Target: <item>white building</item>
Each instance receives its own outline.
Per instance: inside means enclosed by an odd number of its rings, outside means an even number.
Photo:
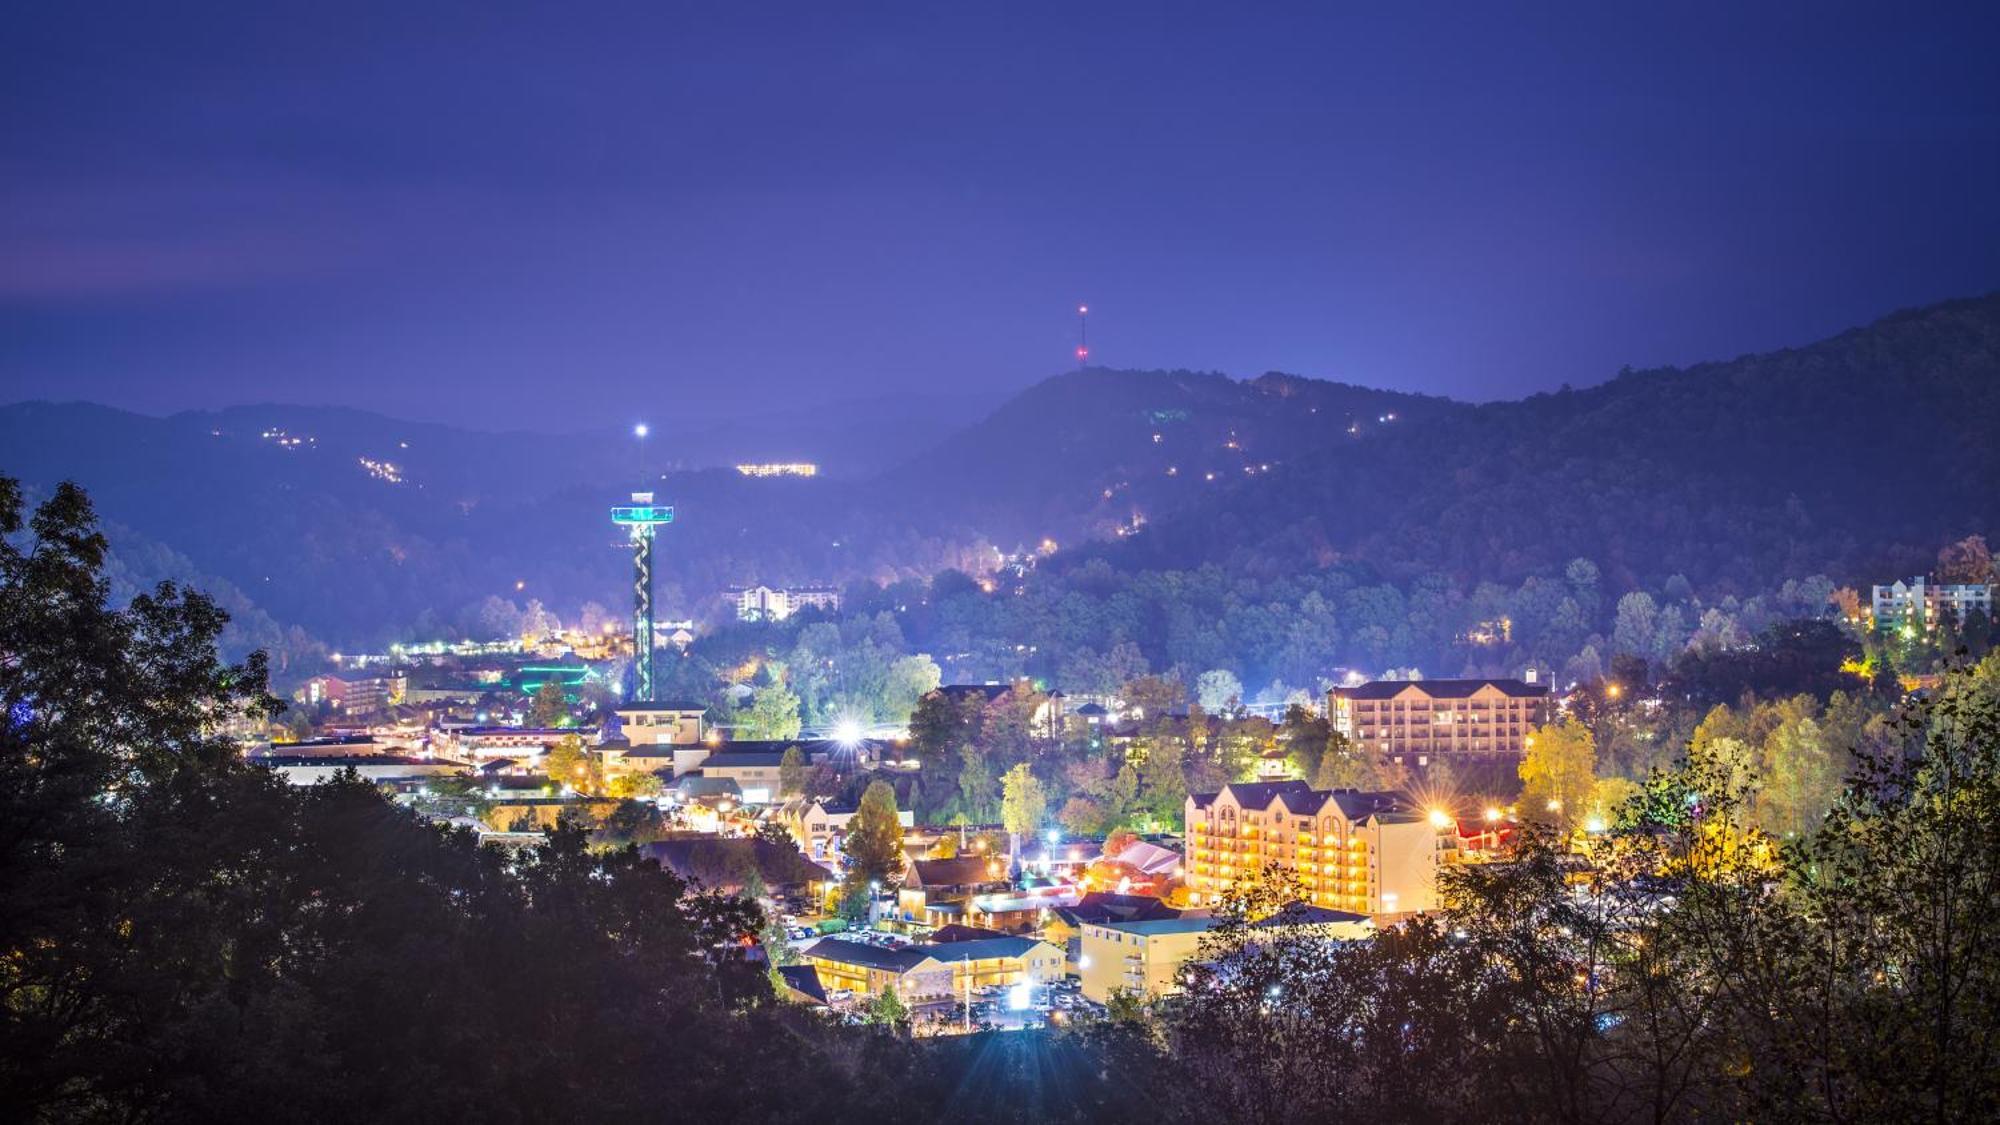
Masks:
[[[1877,626],[1908,626],[1928,628],[1948,614],[1962,624],[1973,610],[1978,610],[1990,619],[1993,612],[1993,586],[1988,584],[1932,584],[1922,575],[1910,579],[1873,587],[1872,612]]]
[[[735,605],[738,619],[748,621],[781,621],[808,607],[831,611],[839,609],[841,595],[837,587],[826,585],[813,585],[776,588],[759,585],[747,587],[730,587],[725,594]]]

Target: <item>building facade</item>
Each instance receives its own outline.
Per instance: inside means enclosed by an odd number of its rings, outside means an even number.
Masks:
[[[1871,607],[1875,624],[1881,628],[1898,627],[1929,628],[1949,617],[1962,624],[1974,610],[1992,619],[1994,586],[1987,584],[1932,584],[1924,575],[1873,587]]]
[[[1216,793],[1189,796],[1185,806],[1184,871],[1191,906],[1214,905],[1234,887],[1274,863],[1293,872],[1304,887],[1308,904],[1373,916],[1404,914],[1432,909],[1436,904],[1436,876],[1446,842],[1427,816],[1408,808],[1399,794],[1312,789],[1306,782],[1292,781],[1228,785]]]
[[[1328,694],[1328,716],[1334,728],[1356,744],[1399,760],[1427,766],[1431,757],[1450,758],[1484,755],[1523,756],[1534,728],[1549,717],[1549,688],[1545,685],[1516,679],[1456,680],[1375,681],[1350,688],[1333,688]]]
[[[807,607],[833,611],[839,608],[841,595],[837,587],[826,585],[812,585],[776,588],[759,585],[747,587],[730,587],[725,595],[735,606],[738,619],[746,621],[781,621]]]
[[[1176,990],[1176,975],[1181,966],[1195,957],[1203,937],[1216,921],[1209,917],[1183,917],[1122,922],[1090,923],[1082,926],[1077,963],[1082,995],[1098,1004],[1107,1003],[1111,993],[1120,991],[1153,999]]]

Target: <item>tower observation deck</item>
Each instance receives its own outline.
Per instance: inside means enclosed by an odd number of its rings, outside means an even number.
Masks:
[[[634,702],[653,702],[655,689],[653,656],[654,619],[652,599],[653,581],[653,544],[656,527],[674,522],[674,507],[655,505],[652,492],[631,493],[631,505],[612,507],[611,515],[613,523],[627,528],[634,553]]]

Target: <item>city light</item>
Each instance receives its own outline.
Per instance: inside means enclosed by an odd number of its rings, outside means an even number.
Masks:
[[[1497,822],[1501,817],[1501,810],[1494,807],[1490,807],[1485,810],[1485,817],[1488,822]]]
[[[1429,820],[1433,827],[1440,829],[1448,828],[1454,823],[1452,817],[1442,809],[1432,809],[1429,813]]]
[[[635,425],[633,431],[635,437],[643,439],[649,435],[649,427],[646,423],[642,422]]]
[[[1009,993],[1008,1008],[1013,1011],[1021,1011],[1026,1010],[1032,1006],[1033,998],[1033,983],[1024,981],[1012,987]]]
[[[838,720],[832,730],[832,740],[846,748],[852,748],[859,745],[865,736],[864,730],[859,722],[851,718]]]

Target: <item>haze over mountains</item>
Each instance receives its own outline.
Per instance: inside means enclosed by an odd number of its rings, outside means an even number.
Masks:
[[[1681,575],[1710,589],[1751,591],[1814,572],[1854,583],[1920,567],[1944,541],[2000,527],[2000,294],[1905,312],[1814,345],[1678,370],[1628,372],[1602,386],[1480,406],[1277,374],[1240,381],[1209,373],[1090,370],[1054,376],[986,413],[978,401],[892,400],[833,410],[770,410],[730,424],[654,416],[644,450],[626,434],[535,435],[527,402],[522,433],[489,434],[341,409],[262,406],[153,418],[81,403],[0,406],[0,470],[42,490],[67,477],[87,486],[111,528],[123,575],[133,585],[171,576],[218,588],[240,619],[240,643],[265,643],[293,624],[334,645],[372,644],[459,628],[484,597],[537,598],[562,614],[588,601],[622,607],[627,562],[604,510],[645,479],[681,516],[662,537],[662,616],[712,612],[719,588],[734,582],[917,578],[947,567],[991,567],[996,553],[1055,540],[1054,567],[1185,568],[1208,564],[1265,576],[1358,562],[1394,581],[1440,573],[1460,582],[1515,581],[1580,556],[1597,559],[1612,590]],[[828,466],[819,479],[747,479],[722,465],[796,457]]]

